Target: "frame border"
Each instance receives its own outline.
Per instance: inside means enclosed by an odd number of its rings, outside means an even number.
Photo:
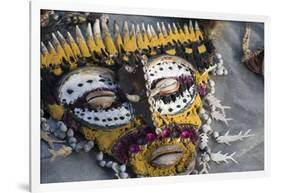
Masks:
[[[241,179],[262,177],[266,177],[270,176],[269,153],[269,145],[270,134],[269,129],[270,115],[269,109],[270,103],[269,99],[270,87],[270,45],[270,17],[257,15],[248,15],[224,13],[205,12],[182,10],[154,9],[148,8],[126,7],[112,6],[95,4],[88,0],[81,3],[70,0],[66,2],[51,0],[38,1],[34,0],[29,2],[30,8],[30,32],[29,36],[30,40],[29,51],[30,51],[29,58],[30,63],[29,70],[30,98],[29,96],[30,112],[29,124],[30,126],[29,135],[30,139],[29,141],[30,157],[29,165],[30,167],[29,174],[30,192],[40,192],[66,190],[75,190],[113,187],[135,186],[165,183],[175,183],[207,181],[231,179]],[[72,182],[41,184],[40,181],[40,129],[37,128],[40,127],[40,65],[38,65],[40,62],[40,9],[68,10],[69,11],[85,11],[103,13],[124,14],[133,15],[179,17],[186,18],[209,19],[231,21],[238,21],[257,22],[264,23],[264,38],[265,58],[264,77],[265,81],[264,90],[264,147],[264,170],[260,171],[226,173],[222,173],[201,175],[162,177],[144,178],[134,178],[126,180],[106,180],[90,181]]]

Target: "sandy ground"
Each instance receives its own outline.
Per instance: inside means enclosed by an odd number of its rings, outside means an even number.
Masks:
[[[230,134],[236,134],[241,130],[245,131],[251,128],[255,136],[247,139],[241,142],[235,142],[230,146],[219,144],[215,144],[211,139],[210,145],[213,152],[221,151],[225,153],[237,152],[235,158],[240,164],[231,163],[219,165],[215,163],[211,163],[210,173],[249,171],[263,170],[264,166],[264,84],[263,77],[255,75],[246,68],[241,62],[241,42],[244,29],[244,23],[238,22],[225,22],[225,29],[220,39],[214,42],[218,52],[222,54],[226,67],[229,71],[229,75],[224,77],[211,77],[216,83],[216,96],[221,100],[223,104],[231,106],[232,110],[226,110],[227,117],[235,119],[230,122],[229,128],[222,124],[213,121],[212,126],[213,129],[223,134],[230,128]],[[95,159],[96,149],[88,153],[74,153],[66,158],[58,159],[52,162],[50,161],[46,143],[42,142],[41,149],[41,183],[68,182],[75,181],[98,180],[110,179],[115,178],[113,172],[108,169],[99,167]],[[263,24],[252,24],[252,30],[251,47],[255,48],[263,46],[264,32]],[[155,19],[150,17],[142,17],[132,16],[127,19],[135,23],[139,23],[143,22],[147,23],[156,24]],[[118,16],[118,20],[121,21],[127,18],[127,16]]]

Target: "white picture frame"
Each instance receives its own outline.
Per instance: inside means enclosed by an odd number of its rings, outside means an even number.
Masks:
[[[81,189],[89,188],[94,189],[111,186],[111,187],[124,186],[144,185],[162,183],[172,183],[179,182],[186,183],[190,181],[198,181],[203,182],[209,180],[235,179],[261,177],[268,176],[270,171],[269,160],[269,142],[270,138],[269,113],[269,90],[270,78],[269,74],[270,56],[270,38],[269,36],[270,18],[266,16],[218,13],[196,12],[185,10],[144,9],[140,8],[132,7],[103,6],[95,4],[90,1],[85,1],[81,3],[77,1],[69,1],[66,3],[49,0],[43,1],[34,1],[30,2],[30,105],[30,164],[30,188],[31,192],[36,192]],[[265,67],[264,71],[265,87],[264,93],[265,103],[265,115],[264,119],[265,123],[264,140],[265,144],[264,171],[243,172],[235,173],[227,173],[200,175],[165,177],[139,178],[124,180],[113,180],[91,181],[65,183],[43,184],[40,183],[40,102],[40,19],[40,9],[46,9],[95,12],[139,15],[162,16],[168,16],[188,18],[210,19],[236,21],[263,22],[265,29],[264,36],[265,58]]]

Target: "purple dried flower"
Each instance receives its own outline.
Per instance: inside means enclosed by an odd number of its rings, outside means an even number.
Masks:
[[[169,137],[170,136],[170,132],[168,128],[166,128],[161,132],[161,136],[164,137]]]
[[[190,130],[185,129],[185,130],[182,131],[181,136],[183,138],[190,138],[192,134]]]
[[[140,149],[139,145],[135,144],[131,144],[133,145],[130,145],[129,150],[130,153],[137,153],[141,150]]]
[[[202,97],[206,95],[207,93],[207,86],[204,84],[199,84],[198,87],[198,91],[200,96]]]
[[[156,135],[153,133],[147,133],[146,136],[147,141],[152,142],[156,139]]]

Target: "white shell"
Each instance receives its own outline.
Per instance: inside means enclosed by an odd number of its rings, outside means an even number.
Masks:
[[[200,150],[204,150],[206,147],[205,143],[202,143],[202,141],[199,145]]]
[[[77,143],[77,139],[74,137],[70,137],[68,140],[69,144],[73,143]]]
[[[112,165],[112,167],[111,168],[116,172],[120,171],[119,170],[119,166],[117,162],[113,162]]]
[[[92,149],[94,146],[94,141],[89,141],[88,144]]]
[[[226,69],[224,69],[223,73],[225,74],[223,75],[228,75],[228,70]]]
[[[224,62],[223,59],[219,59],[218,64],[217,62],[218,67],[222,67]]]
[[[58,123],[57,127],[60,131],[65,132],[67,131],[67,128],[65,124],[63,123],[65,122],[59,121],[58,121],[57,125]]]
[[[206,112],[204,108],[201,108],[199,113],[202,114],[204,114]]]
[[[74,136],[74,132],[73,129],[68,129],[67,134],[68,137],[73,137]]]
[[[112,168],[113,161],[112,163],[112,161],[108,161],[106,164],[107,169],[108,168]]]
[[[217,68],[216,74],[219,75],[223,75],[223,70],[224,69],[220,68],[218,70]]]
[[[56,137],[60,139],[64,139],[66,137],[66,133],[59,130],[60,131],[55,131],[54,133],[55,137]]]
[[[203,157],[203,161],[205,162],[209,162],[210,160],[210,156],[207,154],[206,153]]]
[[[41,124],[43,122],[47,122],[47,119],[43,117],[41,117]]]
[[[205,122],[209,125],[212,123],[212,119],[211,118],[207,118],[209,119]]]
[[[92,148],[89,144],[85,144],[84,146],[84,150],[85,152],[89,152]]]
[[[80,152],[83,147],[80,143],[78,143],[75,148],[76,153],[77,152]]]
[[[221,57],[223,56],[219,53],[216,53],[216,57],[219,59],[223,58]]]
[[[106,165],[106,161],[103,160],[99,162],[99,164],[102,168],[103,167]]]
[[[103,152],[100,151],[96,156],[96,159],[99,161],[103,160]]]
[[[119,177],[122,179],[125,179],[129,177],[128,173],[124,172],[120,172],[122,173],[119,173]]]
[[[125,172],[126,170],[126,165],[124,164],[120,166],[120,170],[121,172]]]
[[[69,145],[72,149],[76,149],[77,144],[75,143],[73,143]]]
[[[162,129],[160,128],[156,128],[155,132],[156,132],[157,135],[160,135],[162,131]]]
[[[46,132],[50,131],[51,128],[50,127],[48,123],[44,122],[41,124],[41,129],[44,131],[48,131]]]
[[[42,109],[40,109],[40,116],[43,117],[44,115],[44,110]]]
[[[215,85],[215,81],[214,81],[210,79],[209,81],[209,85],[212,87],[216,86]]]
[[[208,120],[209,116],[208,114],[204,113],[203,115],[202,113],[202,118],[204,121]]]
[[[219,137],[219,134],[216,130],[213,134],[214,139],[215,138]]]
[[[212,112],[216,110],[216,106],[212,105],[210,109]]]
[[[202,127],[202,129],[204,133],[208,133],[212,130],[210,126],[206,124],[205,123]]]

